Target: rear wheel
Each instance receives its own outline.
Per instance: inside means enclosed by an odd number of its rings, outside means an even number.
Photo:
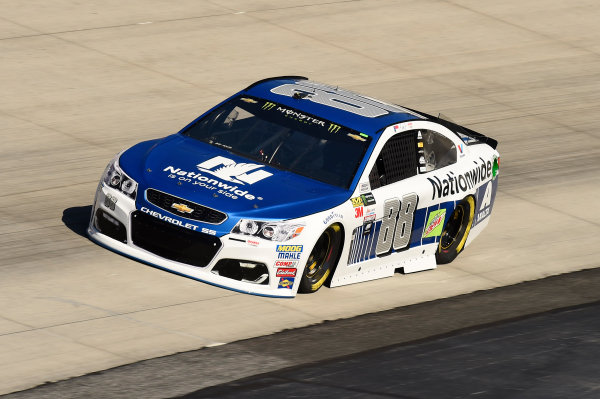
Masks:
[[[335,224],[327,228],[317,241],[310,254],[302,276],[299,288],[299,292],[304,293],[309,293],[316,292],[326,281],[333,271],[337,261],[342,239],[342,231],[340,225]]]
[[[474,218],[475,206],[474,197],[468,196],[459,203],[451,215],[441,235],[436,256],[436,262],[439,264],[445,264],[453,261],[463,249],[465,244]]]

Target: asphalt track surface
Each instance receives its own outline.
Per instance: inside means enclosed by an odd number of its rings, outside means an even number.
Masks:
[[[187,398],[230,397],[264,398],[277,397],[390,397],[412,399],[479,397],[490,398],[597,398],[600,392],[600,304],[600,269],[591,269],[534,281],[428,302],[282,332],[225,345],[148,360],[8,395],[5,399],[112,398],[144,397],[149,398],[183,397]]]
[[[598,267],[600,168],[600,4],[596,1],[559,1],[547,0],[488,2],[473,0],[429,1],[300,1],[286,4],[274,1],[96,1],[77,3],[66,0],[19,2],[15,0],[0,1],[0,271],[0,394],[21,390],[49,381],[55,381],[174,353],[215,346],[291,329],[576,271]],[[102,170],[115,153],[139,141],[172,134],[204,110],[248,84],[265,76],[302,75],[434,114],[438,112],[498,140],[501,157],[500,187],[489,228],[453,263],[436,270],[321,291],[289,300],[252,297],[188,280],[119,256],[90,242],[84,234],[93,195]],[[245,369],[211,381],[216,385],[255,374],[250,361]],[[276,356],[267,361],[275,369],[296,366],[294,359]],[[222,350],[235,350],[235,343],[217,347]]]

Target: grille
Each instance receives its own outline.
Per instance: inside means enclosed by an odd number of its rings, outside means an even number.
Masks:
[[[209,264],[214,257],[221,246],[221,242],[217,237],[180,227],[158,219],[139,211],[132,212],[131,227],[132,241],[137,246],[164,258],[179,262],[193,265],[203,267]]]
[[[114,217],[109,214],[101,209],[98,209],[95,216],[95,226],[101,233],[106,235],[114,239],[122,242],[127,244],[127,237],[126,230],[125,226]]]
[[[224,213],[204,206],[166,193],[153,189],[147,189],[146,194],[147,200],[158,207],[176,215],[190,219],[212,224],[219,224],[223,222],[227,219],[227,215]],[[189,213],[173,208],[173,204],[183,204],[189,208],[193,209],[193,211]]]

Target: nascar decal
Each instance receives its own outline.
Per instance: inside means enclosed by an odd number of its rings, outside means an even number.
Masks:
[[[252,194],[247,190],[241,189],[239,185],[251,185],[272,175],[272,173],[262,170],[255,170],[264,167],[264,165],[248,163],[238,163],[228,158],[218,156],[196,165],[200,172],[183,170],[170,165],[162,170],[167,173],[169,178],[199,186],[232,199],[244,198],[248,200],[262,200],[262,197],[258,197]],[[229,183],[205,176],[202,172],[210,174]]]
[[[492,177],[492,161],[485,161],[480,157],[481,164],[474,160],[476,166],[471,170],[463,174],[456,176],[453,172],[449,172],[440,179],[437,175],[432,178],[427,178],[431,184],[433,189],[432,200],[467,191]]]
[[[276,288],[283,289],[292,289],[295,279],[294,277],[281,277],[279,280],[278,287]]]
[[[277,259],[299,260],[301,256],[303,249],[303,245],[283,245],[281,244],[277,246],[276,250],[277,254]]]

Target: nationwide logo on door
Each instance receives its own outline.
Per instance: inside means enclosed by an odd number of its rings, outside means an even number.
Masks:
[[[232,182],[243,185],[248,184],[253,184],[268,177],[272,176],[272,173],[262,170],[255,170],[263,167],[265,165],[249,163],[236,163],[235,161],[225,157],[218,156],[201,163],[196,166],[200,171],[211,174],[223,180]]]

